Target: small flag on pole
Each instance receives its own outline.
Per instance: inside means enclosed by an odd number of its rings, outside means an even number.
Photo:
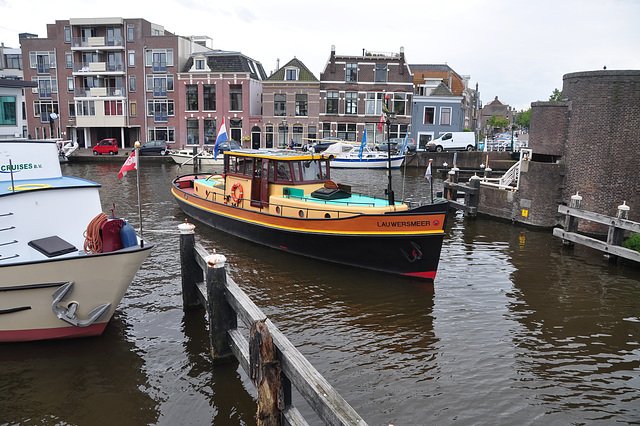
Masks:
[[[408,132],[407,132],[404,139],[402,146],[402,148],[400,151],[400,152],[402,156],[405,152],[407,148],[408,142]]]
[[[425,175],[425,179],[429,179],[428,180],[431,184],[431,174],[432,176],[431,167],[431,162],[434,161],[430,159],[429,162],[429,164],[426,170]]]
[[[367,135],[366,130],[365,128],[361,144],[359,150],[359,159],[362,159],[363,150],[367,143]]]
[[[136,150],[134,149],[132,153],[129,156],[120,170],[118,174],[118,178],[120,179],[125,176],[127,172],[133,170],[137,170],[137,166],[138,160],[137,162]]]
[[[226,130],[225,120],[223,116],[222,121],[222,123],[219,129],[216,140],[214,148],[214,160],[217,159],[218,152],[219,146],[224,141],[228,140],[228,136]]]
[[[383,132],[383,125],[385,122],[384,118],[384,114],[381,114],[381,115],[378,126],[377,127],[380,132]]]

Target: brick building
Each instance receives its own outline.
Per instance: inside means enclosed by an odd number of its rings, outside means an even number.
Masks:
[[[311,139],[316,139],[318,134],[319,118],[320,81],[313,74],[302,62],[294,58],[267,78],[263,83],[263,114],[265,147],[284,147],[289,141],[293,140],[296,146],[303,146]]]
[[[176,129],[182,125],[178,112],[183,106],[174,89],[175,76],[192,52],[211,50],[204,46],[166,31],[163,27],[142,19],[106,18],[83,18],[57,21],[47,25],[47,36],[43,39],[29,34],[20,39],[24,65],[24,79],[38,83],[38,87],[27,93],[27,121],[30,135],[35,138],[59,137],[78,141],[80,146],[91,147],[104,137],[117,137],[121,147],[131,147],[135,141],[164,140],[171,144],[176,143]],[[58,117],[51,126],[51,113],[56,113]]]
[[[320,77],[320,124],[321,138],[338,137],[350,141],[361,141],[365,128],[367,129],[367,140],[371,142],[380,142],[388,138],[386,127],[381,134],[376,128],[382,114],[382,104],[388,100],[388,109],[397,115],[390,123],[390,138],[404,137],[410,129],[411,113],[411,99],[413,95],[413,79],[402,48],[399,53],[379,53],[363,51],[361,56],[336,55],[335,46],[332,46],[330,57]]]

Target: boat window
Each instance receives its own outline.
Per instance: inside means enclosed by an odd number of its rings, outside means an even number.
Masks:
[[[275,163],[272,161],[270,161],[268,165],[268,180],[271,182],[275,181]]]
[[[262,159],[260,159],[256,158],[255,163],[255,165],[253,173],[253,177],[258,178],[260,178],[262,171]]]
[[[280,181],[286,181],[291,182],[292,180],[290,166],[288,162],[278,162],[277,169],[277,180]]]
[[[293,174],[294,181],[298,181],[301,179],[300,168],[300,163],[299,161],[297,162],[292,162]]]
[[[227,165],[226,170],[229,172],[234,173],[236,172],[237,162],[237,157],[233,156],[226,156],[227,161]]]
[[[302,181],[313,181],[322,179],[322,173],[319,161],[316,160],[302,161]]]
[[[243,160],[245,160],[245,166],[243,174],[246,176],[251,177],[253,176],[253,166],[254,162],[253,161],[254,159],[250,157],[247,157]]]

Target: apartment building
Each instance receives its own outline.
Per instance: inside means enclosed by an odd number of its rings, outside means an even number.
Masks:
[[[59,21],[47,25],[47,35],[44,39],[33,35],[26,35],[20,39],[23,58],[25,80],[37,83],[37,87],[26,94],[29,136],[36,138],[55,137],[77,141],[81,147],[89,148],[104,138],[116,138],[122,148],[132,147],[135,141],[163,140],[171,144],[176,143],[182,122],[176,112],[181,110],[181,99],[175,95],[174,81],[179,70],[194,51],[205,51],[211,49],[188,38],[172,34],[161,26],[142,19],[106,18],[80,18]]]
[[[181,101],[179,114],[183,117],[177,147],[203,147],[215,144],[217,133],[224,119],[228,137],[240,143],[246,148],[262,146],[261,138],[262,124],[262,84],[266,77],[265,72],[261,63],[238,52],[216,50],[212,51],[195,53],[188,58],[177,77],[176,88],[178,97]]]
[[[410,131],[411,111],[411,100],[413,93],[413,77],[406,61],[403,48],[397,53],[386,53],[363,51],[362,55],[353,56],[337,55],[332,45],[330,57],[320,77],[320,128],[322,138],[337,137],[350,141],[360,141],[366,127],[368,143],[379,142],[387,139],[387,130],[385,125],[381,133],[378,129],[378,123],[383,112],[383,103],[395,115],[389,127],[390,138],[404,137]]]
[[[15,138],[25,138],[28,136],[25,114],[26,116],[25,92],[30,92],[32,88],[36,87],[35,83],[30,82],[15,78],[0,78],[0,139]]]
[[[2,42],[0,45],[0,79],[14,79],[23,80],[23,66],[22,53],[20,49],[8,47]]]
[[[300,147],[308,144],[309,140],[317,138],[319,125],[320,91],[320,82],[306,66],[299,60],[294,58],[267,78],[263,83],[263,102],[264,148],[279,147],[284,149],[292,140],[295,146]]]

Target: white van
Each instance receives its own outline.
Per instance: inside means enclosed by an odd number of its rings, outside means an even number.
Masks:
[[[446,132],[438,138],[432,141],[428,142],[426,147],[428,151],[434,151],[439,152],[451,150],[464,150],[471,151],[476,149],[476,141],[474,132]]]

